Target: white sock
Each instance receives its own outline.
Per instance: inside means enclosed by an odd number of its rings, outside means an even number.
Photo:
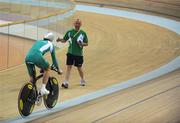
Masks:
[[[64,84],[69,84],[68,81],[64,81]]]
[[[46,84],[42,84],[42,88],[40,89],[46,89]]]

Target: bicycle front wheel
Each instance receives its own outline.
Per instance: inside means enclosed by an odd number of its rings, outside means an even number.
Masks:
[[[47,84],[46,85],[47,90],[51,91],[50,92],[48,95],[45,95],[43,96],[44,104],[48,110],[49,109],[50,109],[54,107],[57,103],[59,95],[59,91],[58,80],[54,77],[50,77]]]

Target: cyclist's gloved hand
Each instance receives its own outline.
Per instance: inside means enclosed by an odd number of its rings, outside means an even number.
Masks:
[[[58,72],[58,68],[53,64],[51,66],[51,70],[53,70],[57,72]]]
[[[40,72],[40,73],[44,73],[44,71],[41,67]]]
[[[64,72],[62,70],[58,68],[53,64],[51,65],[51,69],[55,71],[59,74],[62,74]]]

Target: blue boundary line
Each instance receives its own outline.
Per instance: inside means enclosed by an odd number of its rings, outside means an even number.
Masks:
[[[0,0],[0,2],[7,3],[12,4],[10,3],[19,4],[29,5],[36,6],[49,7],[56,8],[65,9],[69,8],[72,4],[57,2],[51,2],[36,0]]]
[[[173,20],[161,17],[150,15],[148,15],[140,13],[127,11],[123,10],[119,10],[107,8],[98,7],[90,6],[80,5],[76,5],[76,10],[90,12],[102,14],[116,16],[127,18],[129,19],[141,21],[156,25],[162,27],[163,27],[179,34],[180,34],[180,22]]]
[[[34,112],[28,117],[23,119],[21,116],[14,118],[1,122],[8,123],[22,123],[34,120],[51,114],[62,110],[79,104],[95,99],[112,93],[118,91],[134,86],[147,81],[158,77],[173,71],[179,69],[180,69],[180,56],[173,60],[169,63],[155,70],[138,77],[122,82],[119,83],[103,89],[81,96],[68,100],[58,104],[57,105],[56,107],[50,110],[44,109],[37,110]],[[180,27],[179,22],[176,23],[176,21],[171,20],[167,19],[166,21],[169,21],[174,24],[173,21],[175,24],[179,24],[177,26]],[[180,28],[179,29],[173,29],[171,30],[177,33],[180,34],[179,30]],[[78,5],[76,9],[77,10],[85,11],[85,7],[84,9],[78,8]],[[99,11],[98,9],[98,14],[101,10],[101,7]],[[112,12],[109,13],[109,9],[108,11],[109,15],[110,13],[115,14]],[[146,16],[146,15],[141,14],[141,15]],[[94,8],[91,9],[93,9],[92,11],[94,11]],[[102,13],[105,14],[105,12]],[[157,25],[159,24],[157,23],[156,23]],[[174,25],[172,26],[173,28],[174,26]],[[156,16],[151,16],[154,17]],[[92,10],[88,10],[90,11]],[[132,11],[131,13],[133,13]],[[119,14],[118,16],[120,16]],[[128,14],[127,16],[129,16]],[[165,24],[164,22],[163,24]],[[161,26],[160,24],[159,26]],[[167,24],[166,26],[168,26]],[[103,9],[104,11],[104,8]],[[97,14],[97,11],[96,12]],[[137,17],[138,19],[138,16]],[[176,25],[175,27],[176,28]]]

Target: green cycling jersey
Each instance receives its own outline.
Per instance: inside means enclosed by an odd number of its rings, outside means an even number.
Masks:
[[[38,67],[47,69],[48,66],[49,68],[49,64],[43,57],[43,55],[47,53],[48,52],[52,53],[51,54],[53,65],[55,65],[57,69],[59,69],[58,64],[56,58],[55,50],[55,46],[52,44],[53,43],[47,40],[37,40],[30,50],[29,51],[27,55],[25,61],[27,62],[25,63],[30,62],[31,62],[38,66]]]

